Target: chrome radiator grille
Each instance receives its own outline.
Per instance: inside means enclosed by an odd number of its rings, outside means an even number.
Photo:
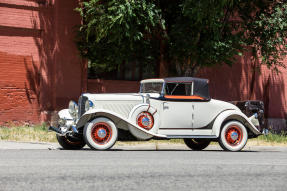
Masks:
[[[89,99],[85,96],[80,96],[78,103],[78,108],[79,106],[78,111],[78,117],[80,118],[85,112],[85,102]]]

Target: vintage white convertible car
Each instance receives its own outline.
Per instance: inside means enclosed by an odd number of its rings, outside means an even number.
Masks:
[[[232,103],[211,99],[209,95],[208,80],[188,77],[174,77],[176,78],[153,79],[142,80],[140,84],[140,92],[128,94],[92,94],[86,93],[81,95],[78,102],[70,101],[68,109],[63,109],[58,113],[59,117],[58,126],[49,128],[57,133],[57,138],[60,145],[65,149],[80,149],[87,144],[90,148],[98,150],[105,150],[111,148],[118,140],[122,141],[160,139],[184,139],[185,144],[193,150],[201,150],[207,147],[211,141],[218,141],[220,145],[224,150],[233,151],[240,151],[246,145],[248,138],[256,137],[262,134],[262,128],[259,127],[263,122],[263,103],[259,101],[249,101]]]

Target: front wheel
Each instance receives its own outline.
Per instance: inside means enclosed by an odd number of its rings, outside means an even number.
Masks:
[[[56,137],[58,141],[58,143],[64,148],[62,149],[73,150],[78,150],[83,148],[86,144],[84,140],[80,139],[76,139],[67,135],[63,136],[61,136],[57,134]]]
[[[195,139],[191,138],[189,139],[184,139],[185,144],[191,149],[194,150],[199,151],[204,149],[209,145],[211,141],[208,139]]]
[[[219,143],[222,148],[227,151],[241,151],[246,144],[248,139],[248,134],[246,129],[244,125],[241,123],[237,121],[231,121],[227,123],[226,123],[221,130],[220,136],[219,139]]]
[[[110,148],[116,143],[118,136],[118,130],[114,123],[110,119],[103,117],[99,117],[86,124],[84,130],[84,138],[88,146],[93,149],[100,150],[106,150]]]

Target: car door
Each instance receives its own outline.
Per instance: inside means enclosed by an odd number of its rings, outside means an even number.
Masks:
[[[189,129],[193,128],[193,110],[191,98],[192,92],[192,82],[188,83],[167,83],[166,86],[164,98],[162,101],[162,112],[161,125],[160,129],[163,130],[170,130]]]
[[[193,127],[192,115],[193,115],[192,107],[192,103],[191,102],[179,101],[175,101],[167,100],[162,102],[162,111],[161,128],[159,129],[171,129],[169,130],[176,129],[189,129]]]

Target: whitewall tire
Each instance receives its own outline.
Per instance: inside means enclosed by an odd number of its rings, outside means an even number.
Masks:
[[[99,117],[86,124],[84,128],[84,137],[85,141],[90,148],[98,150],[106,150],[110,148],[116,143],[118,136],[118,130],[114,123],[110,119],[103,117]]]
[[[243,149],[247,142],[248,138],[248,133],[244,125],[238,121],[229,121],[222,127],[219,139],[219,143],[221,147],[225,150],[230,151],[239,151]]]

